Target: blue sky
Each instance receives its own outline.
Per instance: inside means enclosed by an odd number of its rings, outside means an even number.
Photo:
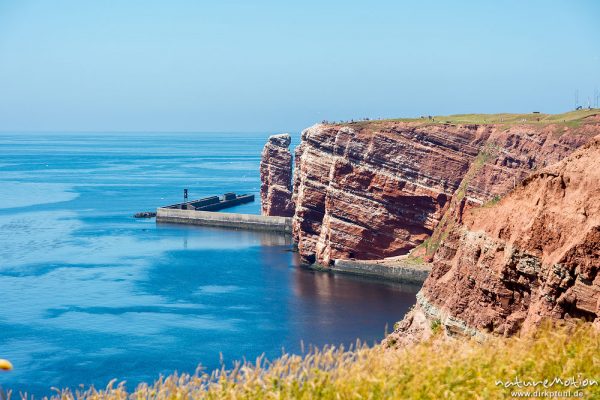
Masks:
[[[576,88],[582,104],[600,87],[600,1],[592,1],[298,1],[171,1],[0,0],[0,131],[296,131],[324,119],[330,120],[481,112],[563,112],[573,107]]]

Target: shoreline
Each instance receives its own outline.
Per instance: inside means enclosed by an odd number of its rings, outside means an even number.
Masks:
[[[157,208],[156,223],[165,223],[208,226],[247,230],[279,232],[289,235],[292,230],[292,219],[287,217],[280,217],[207,211],[180,210],[163,207]],[[309,269],[320,271],[360,276],[381,280],[420,285],[425,281],[431,270],[432,264],[408,262],[405,255],[391,258],[376,260],[350,260],[336,259],[331,267],[325,267],[318,264],[306,265]]]
[[[375,279],[409,284],[420,285],[425,281],[431,270],[432,266],[428,263],[418,264],[408,263],[401,257],[397,258],[376,260],[346,260],[336,259],[331,267],[324,267],[317,264],[308,265],[308,268],[317,271],[327,272],[367,277]]]

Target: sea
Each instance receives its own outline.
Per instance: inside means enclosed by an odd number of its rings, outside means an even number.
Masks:
[[[260,153],[269,133],[97,133],[0,133],[0,358],[11,360],[15,370],[0,374],[0,388],[40,397],[52,394],[54,388],[105,387],[113,378],[132,389],[141,382],[150,382],[176,371],[189,374],[233,365],[234,361],[253,360],[262,355],[271,360],[284,352],[301,353],[312,346],[377,344],[414,303],[418,287],[318,271],[301,266],[290,237],[280,234],[156,223],[154,219],[135,219],[132,214],[183,201],[183,189],[188,189],[191,200],[230,192],[256,194],[256,201],[226,210],[241,213],[260,214]],[[294,133],[292,147],[298,143],[299,135]]]

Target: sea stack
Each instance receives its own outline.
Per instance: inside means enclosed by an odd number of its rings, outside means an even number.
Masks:
[[[262,215],[290,217],[294,214],[294,206],[292,202],[292,193],[291,189],[292,181],[292,155],[289,149],[292,137],[288,134],[271,135],[263,148],[260,166],[261,186],[261,205]]]

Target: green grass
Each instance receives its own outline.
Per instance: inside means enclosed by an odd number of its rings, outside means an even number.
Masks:
[[[441,320],[437,319],[432,321],[431,320],[430,327],[431,329],[434,334],[439,334],[437,333],[441,332],[442,327]]]
[[[425,264],[425,262],[422,256],[414,256],[410,254],[409,255],[402,259],[402,263],[406,265],[419,266]]]
[[[500,202],[501,198],[499,195],[495,195],[492,199],[482,205],[482,207],[487,208],[492,207]]]
[[[531,113],[521,114],[508,113],[490,114],[460,114],[444,116],[433,116],[433,120],[429,120],[426,115],[424,119],[420,118],[401,118],[380,120],[362,121],[355,122],[355,124],[365,125],[370,124],[375,124],[383,122],[421,122],[425,124],[494,124],[505,125],[507,128],[513,125],[523,124],[540,125],[558,124],[573,127],[578,127],[586,118],[600,114],[600,109],[582,110],[574,111],[558,114]]]
[[[482,343],[467,339],[461,340],[439,341],[439,334],[432,340],[411,347],[394,350],[380,346],[370,348],[362,345],[350,351],[331,347],[320,350],[312,350],[302,356],[286,354],[270,363],[261,357],[253,363],[238,364],[231,370],[222,369],[208,373],[173,375],[160,379],[152,384],[142,384],[132,393],[128,393],[124,386],[112,383],[103,390],[90,389],[75,393],[65,390],[56,393],[55,399],[301,399],[506,399],[516,389],[499,386],[497,381],[538,380],[575,377],[576,381],[589,380],[600,380],[600,334],[588,324],[572,328],[544,328],[537,335],[520,338],[492,338]],[[580,389],[586,399],[600,398],[600,386],[594,385]],[[553,386],[547,390],[576,390],[572,387]],[[533,388],[519,389],[525,391]]]

